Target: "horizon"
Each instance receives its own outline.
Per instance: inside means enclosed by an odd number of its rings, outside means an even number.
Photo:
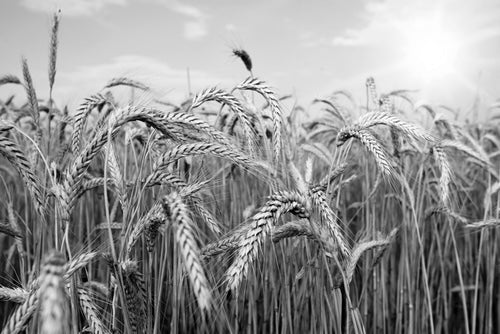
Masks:
[[[234,48],[246,49],[252,59],[254,75],[273,87],[278,95],[292,94],[297,104],[307,106],[316,98],[324,98],[334,91],[345,90],[351,93],[359,103],[364,103],[365,79],[373,76],[381,93],[403,89],[419,91],[412,94],[416,101],[433,105],[445,105],[454,109],[467,110],[478,103],[483,111],[500,98],[500,61],[497,56],[500,50],[500,3],[490,0],[471,2],[441,1],[401,2],[393,0],[383,1],[319,2],[314,6],[297,1],[259,1],[250,5],[242,2],[216,1],[209,3],[196,1],[138,0],[44,1],[25,0],[1,2],[0,6],[1,20],[0,44],[5,52],[0,66],[0,76],[12,74],[22,77],[20,58],[26,56],[39,98],[48,97],[48,53],[52,15],[60,8],[61,16],[54,97],[59,106],[77,107],[87,96],[98,92],[112,78],[123,77],[142,82],[152,88],[156,98],[179,102],[188,97],[189,90],[193,93],[212,86],[229,89],[244,80],[249,75],[241,61],[231,54]],[[21,88],[9,85],[0,87],[0,99],[4,100],[14,92],[17,99],[25,99]]]

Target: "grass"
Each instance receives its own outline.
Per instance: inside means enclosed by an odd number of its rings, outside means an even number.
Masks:
[[[55,83],[59,16],[55,14],[49,53],[49,101],[38,100],[26,58],[22,60],[22,80],[12,74],[0,77],[0,85],[24,85],[27,103],[18,107],[11,98],[1,102],[0,123],[1,214],[0,233],[0,333],[40,332],[145,333],[179,332],[388,333],[491,333],[500,331],[499,184],[500,133],[495,115],[483,122],[461,122],[452,114],[439,113],[431,106],[416,106],[404,90],[379,95],[373,77],[367,80],[367,104],[359,107],[343,90],[313,102],[316,118],[299,106],[287,111],[268,83],[252,75],[230,89],[210,87],[189,98],[180,108],[168,103],[122,105],[113,99],[113,87],[125,86],[148,91],[148,86],[129,78],[113,78],[106,87],[85,99],[77,110],[59,109],[51,94]],[[250,72],[252,59],[244,50],[235,50]]]

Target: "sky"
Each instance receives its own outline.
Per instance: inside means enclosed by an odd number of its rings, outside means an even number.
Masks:
[[[126,77],[143,82],[152,88],[156,97],[178,103],[192,93],[214,86],[229,90],[247,77],[248,73],[240,60],[232,55],[232,48],[244,48],[253,60],[253,74],[273,87],[278,95],[292,94],[296,103],[307,107],[314,98],[325,98],[334,91],[347,90],[361,103],[365,102],[365,79],[373,76],[380,93],[403,89],[415,90],[412,96],[418,102],[466,110],[478,99],[485,108],[500,98],[500,0],[452,1],[355,0],[347,1],[260,0],[250,1],[228,0],[195,1],[143,0],[0,0],[0,75],[13,74],[22,77],[21,56],[27,59],[39,98],[48,97],[48,56],[52,14],[61,9],[57,66],[54,95],[57,104],[76,107],[85,97],[100,91],[107,82],[116,77]],[[21,90],[10,85],[0,86],[0,99],[5,99],[13,93],[23,97]]]

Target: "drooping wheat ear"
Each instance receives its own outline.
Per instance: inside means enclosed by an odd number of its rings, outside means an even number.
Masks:
[[[442,113],[438,113],[433,116],[434,123],[437,127],[441,123],[444,127],[445,131],[443,135],[444,137],[448,137],[452,139],[452,140],[456,140],[459,136],[459,134],[455,127],[456,127],[456,125],[451,123],[446,116]]]
[[[22,57],[22,68],[24,80],[25,87],[30,107],[30,112],[33,119],[37,128],[38,128],[39,124],[39,119],[40,115],[37,97],[36,94],[31,76],[27,62],[26,58]]]
[[[121,205],[123,210],[125,210],[127,201],[127,194],[125,181],[122,175],[121,169],[116,156],[115,150],[113,144],[108,142],[108,143],[105,147],[104,154],[107,159],[107,165],[112,182],[116,189],[117,190]]]
[[[439,182],[439,185],[441,193],[441,199],[444,206],[448,208],[450,197],[449,199],[450,192],[449,185],[451,181],[453,173],[447,155],[444,150],[442,146],[436,144],[432,149],[433,154],[435,159],[438,164],[441,174]]]
[[[140,237],[143,232],[145,233],[147,240],[148,251],[150,251],[149,246],[153,247],[158,231],[161,224],[165,223],[165,216],[163,213],[162,205],[160,201],[157,201],[149,210],[146,214],[142,216],[139,220],[134,226],[128,238],[127,247],[127,258],[129,257],[135,244],[136,244]]]
[[[63,276],[65,271],[65,265],[66,261],[63,253],[53,252],[46,257],[41,270],[39,294],[40,303],[39,320],[40,333],[45,334],[60,334],[69,333],[69,304]]]
[[[94,302],[89,291],[83,288],[78,288],[77,290],[78,298],[82,311],[88,323],[94,334],[111,334],[111,331],[106,328],[102,321],[100,317],[101,311]]]
[[[37,176],[36,176],[30,163],[25,156],[16,143],[11,141],[0,134],[0,154],[4,156],[18,171],[24,181],[32,199],[36,210],[40,217],[43,219],[45,218],[45,207],[41,192],[39,187],[40,183]]]
[[[209,181],[192,184],[188,184],[177,176],[169,173],[164,174],[161,174],[160,179],[156,179],[156,184],[162,184],[166,183],[178,189],[181,198],[188,198],[192,200],[198,211],[207,223],[209,227],[214,233],[219,234],[220,232],[220,225],[212,215],[203,206],[200,199],[194,194],[198,191]],[[144,230],[148,244],[153,245],[159,228],[161,224],[165,223],[165,218],[161,204],[161,202],[156,202],[150,209],[147,214],[140,218],[138,222],[135,225],[128,239],[127,250],[127,257],[131,252],[133,247]],[[148,251],[152,251],[152,248],[148,248]],[[152,240],[150,244],[148,240]]]
[[[399,134],[399,130],[395,129],[396,128],[391,128],[390,132],[391,136],[391,139],[393,147],[393,155],[396,159],[400,159],[401,155],[400,156],[401,148],[401,142]]]
[[[89,114],[96,106],[101,105],[108,102],[107,98],[99,93],[86,98],[85,98],[84,102],[79,106],[75,115],[73,119],[73,130],[71,142],[71,149],[74,154],[78,153],[80,149],[80,142],[83,131]]]
[[[399,231],[399,228],[394,228],[386,237],[385,239],[388,243],[386,245],[379,247],[373,257],[373,259],[371,265],[372,268],[378,265],[378,264],[381,260],[383,256],[387,251],[390,245],[395,239]],[[378,237],[382,234],[378,233]]]
[[[380,98],[379,102],[380,106],[380,111],[381,113],[392,114],[394,111],[394,107],[391,99],[389,95],[382,95]]]
[[[349,163],[345,162],[344,162],[335,167],[335,168],[330,174],[326,175],[325,176],[319,183],[316,187],[321,187],[321,190],[326,191],[326,190],[330,184],[343,174],[344,174],[347,169]]]
[[[165,213],[174,225],[176,233],[176,240],[179,246],[184,261],[184,265],[190,279],[193,290],[198,302],[200,309],[205,311],[209,309],[211,304],[211,293],[209,288],[209,284],[200,260],[199,252],[191,222],[186,207],[178,193],[174,192],[164,198],[163,206]]]
[[[63,275],[65,280],[69,280],[72,275],[77,271],[83,268],[88,265],[91,262],[103,254],[100,252],[94,251],[96,252],[89,252],[83,253],[75,257],[69,262],[65,265],[64,271],[64,275]]]
[[[266,203],[252,219],[251,227],[240,241],[238,253],[234,261],[228,269],[226,273],[226,279],[228,286],[228,290],[236,291],[244,277],[246,276],[250,265],[256,258],[259,248],[263,241],[270,231],[272,226],[276,223],[280,216],[288,212],[292,213],[300,218],[309,218],[309,213],[307,209],[311,206],[306,197],[295,192],[287,192],[283,191],[272,195]]]
[[[308,157],[305,163],[304,178],[305,183],[309,185],[312,184],[313,175],[313,171],[315,160],[314,162],[314,157]]]
[[[171,172],[165,171],[166,172],[162,172],[155,178],[156,182],[154,183],[147,183],[146,179],[142,182],[149,187],[157,185],[163,185],[167,184],[172,187],[179,189],[180,189],[187,186],[187,183],[178,175],[172,174]]]
[[[184,157],[196,155],[210,155],[223,158],[227,158],[240,165],[254,170],[257,169],[257,163],[248,156],[234,148],[229,147],[216,143],[208,143],[203,142],[199,143],[194,143],[177,145],[165,153],[160,156],[153,166],[153,171],[147,179],[146,184],[153,184],[158,182],[158,178],[163,170],[172,163]]]
[[[492,218],[481,221],[473,222],[474,223],[469,223],[465,225],[464,226],[465,229],[477,229],[486,228],[490,227],[495,228],[500,226],[500,220],[496,218]]]
[[[160,117],[164,115],[165,120],[167,123],[171,123],[179,125],[193,129],[199,131],[208,135],[217,142],[223,144],[230,146],[232,145],[230,140],[222,133],[204,121],[191,114],[179,112],[162,113],[161,111],[156,111],[154,112],[158,112]]]
[[[133,333],[144,333],[144,321],[146,316],[147,296],[144,279],[142,273],[139,272],[137,262],[128,260],[120,264],[124,281],[125,297],[130,319],[130,323]]]
[[[372,153],[379,168],[384,175],[389,176],[394,176],[396,172],[395,171],[389,158],[384,148],[377,138],[372,134],[370,130],[366,129],[362,129],[358,127],[349,127],[351,128],[346,128],[340,131],[337,136],[337,145],[339,146],[343,145],[344,142],[350,138],[356,138],[360,140],[360,141],[367,150]]]
[[[201,198],[197,193],[207,185],[211,181],[210,179],[206,181],[188,184],[182,187],[179,187],[179,194],[183,200],[190,200],[190,205],[194,207],[199,215],[207,225],[212,232],[217,235],[221,234],[221,224],[211,213],[208,209],[206,209]]]
[[[22,229],[17,219],[16,214],[14,210],[13,203],[9,200],[7,204],[8,219],[11,229],[16,233],[15,240],[16,247],[20,256],[22,257],[26,256],[25,249],[23,242],[24,238],[23,239],[24,234],[22,233]]]
[[[294,180],[296,187],[299,193],[306,193],[308,190],[308,186],[302,175],[294,163],[291,159],[287,159],[288,161],[288,170],[289,170],[293,180]]]
[[[447,140],[445,139],[440,141],[439,146],[443,148],[451,148],[463,153],[478,161],[482,166],[492,166],[491,162],[486,154],[481,152],[477,152],[472,148],[461,142],[456,140]]]
[[[236,89],[245,90],[249,90],[254,91],[258,93],[263,96],[270,105],[273,119],[273,135],[274,147],[275,161],[278,161],[280,156],[282,141],[281,135],[282,119],[282,113],[280,104],[274,93],[271,89],[265,82],[253,77],[250,77],[236,87]]]
[[[197,197],[192,197],[195,206],[198,213],[201,217],[208,227],[214,234],[219,235],[222,233],[221,224],[208,209],[205,208],[205,207]]]
[[[308,221],[307,223],[300,221],[291,221],[279,226],[273,227],[271,232],[272,236],[272,242],[276,243],[283,239],[298,236],[305,236],[312,239],[315,239],[315,233],[310,227]]]
[[[389,245],[397,232],[397,229],[392,231],[384,238],[362,242],[355,245],[353,251],[346,268],[346,283],[349,285],[352,279],[357,263],[362,255],[367,251],[379,247],[383,247]]]
[[[60,17],[60,10],[53,15],[53,22],[51,32],[50,48],[49,53],[50,51],[49,62],[49,88],[51,92],[52,90],[55,80],[56,72],[57,49],[58,47],[58,32]]]
[[[368,77],[366,81],[366,85],[368,98],[369,103],[373,104],[372,108],[378,109],[379,105],[379,100],[377,91],[375,81],[373,77]]]
[[[146,85],[138,81],[134,80],[124,77],[117,77],[119,78],[114,78],[109,81],[105,86],[104,88],[109,88],[117,86],[127,86],[139,89],[145,91],[147,91],[151,89]]]
[[[246,69],[251,73],[252,73],[252,61],[250,56],[245,50],[241,49],[233,49],[232,51],[234,56],[240,58],[245,66]]]
[[[279,226],[274,227],[272,231],[272,239],[275,244],[283,239],[300,236],[304,236],[321,244],[326,253],[325,254],[330,257],[337,253],[337,245],[333,243],[328,229],[312,220],[307,221],[303,220],[304,221],[292,221]]]
[[[327,199],[325,192],[320,189],[322,188],[313,188],[308,191],[313,203],[318,209],[324,221],[324,224],[330,233],[330,236],[333,237],[339,248],[343,256],[349,257],[351,253],[348,243],[344,235],[338,222],[338,217],[328,204]]]
[[[76,196],[77,199],[81,197],[87,191],[103,186],[106,180],[102,177],[95,177],[93,178],[87,179],[83,181],[80,183],[80,187]],[[109,187],[113,187],[112,183],[108,178],[107,182]]]
[[[395,129],[399,130],[402,135],[411,140],[416,140],[433,143],[437,140],[432,135],[420,127],[414,124],[403,121],[396,117],[388,113],[384,112],[371,112],[363,115],[357,120],[354,126],[358,126],[359,128],[366,129],[372,127],[376,125],[385,125]]]
[[[10,301],[16,303],[24,303],[28,297],[30,293],[26,290],[22,288],[12,288],[0,287],[0,300],[6,301]]]
[[[22,304],[18,306],[15,310],[11,315],[6,323],[3,328],[1,334],[15,334],[19,333],[24,330],[29,321],[32,317],[39,305],[39,300],[37,291],[31,291]]]
[[[245,236],[248,231],[252,226],[252,224],[244,224],[244,225],[232,231],[225,236],[218,240],[212,243],[206,245],[202,248],[201,253],[202,257],[205,259],[224,253],[230,252],[239,248],[240,242]]]
[[[93,159],[107,142],[109,138],[116,136],[122,126],[127,123],[133,121],[141,121],[153,127],[164,135],[169,138],[176,138],[176,134],[172,132],[172,124],[183,125],[191,129],[194,129],[207,134],[216,141],[225,145],[231,146],[225,136],[203,121],[192,115],[181,113],[163,113],[159,110],[153,109],[130,107],[118,110],[108,118],[107,126],[100,128],[93,137],[92,141],[87,144],[85,148],[75,159],[66,172],[66,179],[64,183],[64,190],[61,194],[60,199],[63,219],[69,219],[69,215],[73,208],[80,189],[82,178],[85,172]]]
[[[233,136],[235,135],[235,131],[236,125],[238,121],[238,117],[237,114],[234,113],[229,115],[224,119],[224,124],[221,124],[221,131],[222,129],[223,133],[227,133],[229,136]]]
[[[156,239],[159,232],[159,229],[161,225],[165,224],[165,219],[164,214],[153,217],[146,226],[145,232],[146,242],[146,247],[148,252],[152,252],[154,248]]]
[[[464,225],[468,224],[469,220],[466,218],[457,213],[452,211],[449,207],[442,206],[438,206],[436,207],[432,207],[426,210],[425,213],[425,220],[426,220],[433,216],[433,215],[440,214],[446,215],[448,217],[459,222]]]
[[[2,132],[6,132],[12,130],[14,127],[14,125],[7,122],[1,121],[0,122],[0,133]]]
[[[194,97],[192,102],[191,109],[197,108],[204,103],[210,101],[215,101],[219,103],[228,105],[231,110],[235,113],[240,121],[243,125],[243,129],[245,133],[250,152],[253,153],[254,147],[255,135],[250,118],[246,113],[240,101],[236,99],[233,95],[223,90],[216,87],[214,87],[205,90],[198,94]]]
[[[326,111],[331,114],[338,119],[344,124],[346,123],[346,120],[343,115],[340,108],[336,103],[335,101],[331,101],[327,99],[314,99],[312,103],[323,103],[329,106],[330,108],[323,109]]]
[[[1,77],[0,78],[0,86],[7,84],[22,84],[21,80],[18,77],[14,75],[13,75],[8,74]]]
[[[23,236],[22,235],[17,229],[17,228],[12,227],[12,225],[5,223],[0,222],[0,233],[3,233],[12,237],[19,239]]]

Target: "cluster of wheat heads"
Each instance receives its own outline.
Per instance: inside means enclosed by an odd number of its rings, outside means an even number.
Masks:
[[[0,318],[2,333],[37,332],[148,333],[171,332],[364,332],[371,329],[386,332],[447,332],[457,329],[469,333],[489,333],[499,329],[498,214],[500,132],[492,124],[460,124],[449,110],[414,103],[408,92],[398,91],[379,96],[373,79],[367,79],[368,106],[360,107],[344,90],[315,101],[309,112],[296,106],[288,109],[266,82],[253,76],[249,53],[236,50],[251,76],[232,88],[208,87],[178,106],[160,101],[122,105],[112,96],[114,87],[123,86],[150,94],[148,85],[128,78],[114,78],[100,91],[86,98],[76,110],[59,109],[51,96],[56,77],[57,36],[60,18],[55,14],[50,46],[48,101],[38,99],[26,59],[22,60],[23,80],[11,74],[0,77],[0,83],[24,86],[28,103],[17,108],[12,97],[1,103],[0,122],[1,179],[3,188],[0,229]]]

